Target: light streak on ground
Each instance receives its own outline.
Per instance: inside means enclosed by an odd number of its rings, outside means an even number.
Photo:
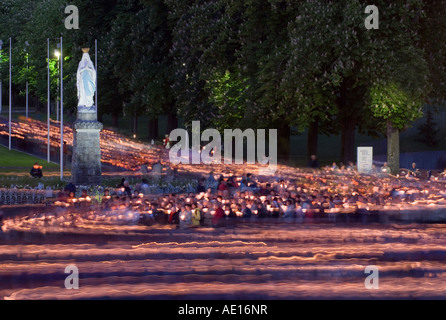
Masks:
[[[142,228],[132,225],[117,225],[105,235],[101,230],[89,234],[76,233],[75,228],[64,234],[49,232],[40,235],[36,230],[4,234],[0,252],[0,296],[5,299],[73,299],[96,298],[193,299],[242,299],[377,298],[444,298],[446,294],[446,225],[440,224],[381,225],[375,224],[293,224],[243,223],[234,228],[220,228],[178,229],[153,226]],[[68,264],[76,264],[80,273],[80,290],[66,290],[63,286],[65,277],[64,270]],[[376,265],[379,269],[379,290],[368,290],[364,288],[365,268],[369,265]]]

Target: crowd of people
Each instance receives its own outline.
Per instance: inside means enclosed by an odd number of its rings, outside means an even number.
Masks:
[[[192,193],[160,195],[148,193],[148,182],[145,177],[138,183],[131,185],[124,177],[116,188],[104,190],[100,203],[94,204],[104,211],[123,210],[127,209],[139,214],[139,223],[149,225],[156,223],[174,224],[183,227],[214,226],[232,225],[241,222],[268,218],[289,221],[318,217],[323,217],[342,212],[372,212],[387,206],[409,205],[433,203],[446,204],[445,182],[441,179],[446,173],[439,176],[440,180],[420,179],[415,166],[405,175],[398,178],[387,173],[385,164],[377,175],[360,175],[355,171],[353,163],[339,169],[335,163],[330,167],[314,171],[304,171],[297,177],[287,180],[274,177],[256,177],[249,173],[242,176],[236,176],[229,173],[215,177],[213,172],[198,181],[196,191]],[[58,196],[57,203],[82,208],[95,203],[84,189],[80,197],[76,197],[76,187],[70,183]]]

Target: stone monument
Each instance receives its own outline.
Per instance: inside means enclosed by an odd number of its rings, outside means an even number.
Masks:
[[[103,124],[97,121],[97,111],[94,102],[94,96],[96,89],[96,70],[90,58],[88,48],[84,48],[82,59],[79,64],[77,72],[77,90],[79,102],[78,101],[77,119],[74,124],[73,133],[74,137],[73,146],[72,173],[72,183],[79,185],[87,185],[100,184],[102,174],[101,161],[100,138],[99,132],[103,129]]]
[[[152,165],[152,171],[150,172],[150,176],[156,181],[160,180],[161,179],[163,167],[161,163],[160,162],[156,162],[156,163]]]

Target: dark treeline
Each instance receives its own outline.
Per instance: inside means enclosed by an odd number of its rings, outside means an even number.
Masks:
[[[367,30],[364,23],[369,14],[364,13],[368,1],[346,0],[339,1],[267,0],[74,0],[69,2],[58,0],[2,0],[0,7],[0,37],[3,41],[1,76],[5,84],[8,76],[7,63],[8,38],[13,37],[13,80],[15,92],[23,92],[26,80],[30,81],[30,91],[43,107],[46,103],[46,38],[51,38],[52,96],[57,92],[57,61],[53,53],[59,36],[64,37],[65,106],[74,112],[76,104],[76,71],[83,47],[93,48],[95,38],[99,44],[99,115],[108,114],[117,122],[124,114],[135,118],[144,115],[149,117],[149,139],[156,136],[156,119],[161,115],[168,115],[168,130],[175,128],[177,116],[183,118],[187,127],[192,120],[200,120],[203,128],[277,128],[279,133],[279,153],[288,154],[290,128],[295,127],[301,132],[308,129],[308,154],[317,154],[317,134],[342,134],[341,161],[353,160],[355,130],[374,136],[387,133],[391,152],[398,152],[396,135],[422,115],[421,106],[434,99],[442,101],[446,96],[446,9],[442,0],[424,1],[418,0],[374,1],[379,10],[379,29]],[[79,7],[80,30],[67,30],[64,25],[65,9],[68,4]]]

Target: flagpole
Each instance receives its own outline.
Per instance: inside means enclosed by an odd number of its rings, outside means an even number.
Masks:
[[[11,123],[12,103],[12,40],[10,37],[9,41],[10,42],[9,63],[9,108],[9,150],[11,150]]]
[[[26,46],[24,50],[26,57],[26,64],[27,68],[26,79],[26,103],[25,116],[28,121],[29,109],[29,54],[27,50],[27,47],[29,47],[29,43],[27,40],[25,43]]]
[[[97,38],[95,41],[95,59],[96,77],[96,90],[95,99],[96,111],[98,111],[98,91],[97,87],[98,81],[98,57],[97,42]]]
[[[47,162],[50,163],[50,41],[48,37],[47,42],[47,63],[48,61],[47,68],[47,131],[48,129],[47,138]]]
[[[63,141],[64,143],[63,136],[63,39],[61,36],[60,41],[61,48],[60,63],[60,86],[61,90],[60,93],[61,97],[60,108],[60,135],[61,133],[60,142],[60,176],[61,182],[63,179],[63,158],[64,152]]]
[[[1,72],[0,83],[0,116],[2,112],[2,86],[3,72],[2,72]],[[2,58],[2,53],[3,55],[2,49],[3,51],[2,45],[3,47],[3,42],[4,41],[0,40],[0,66],[1,70],[2,71],[4,70],[1,68],[3,63]]]

